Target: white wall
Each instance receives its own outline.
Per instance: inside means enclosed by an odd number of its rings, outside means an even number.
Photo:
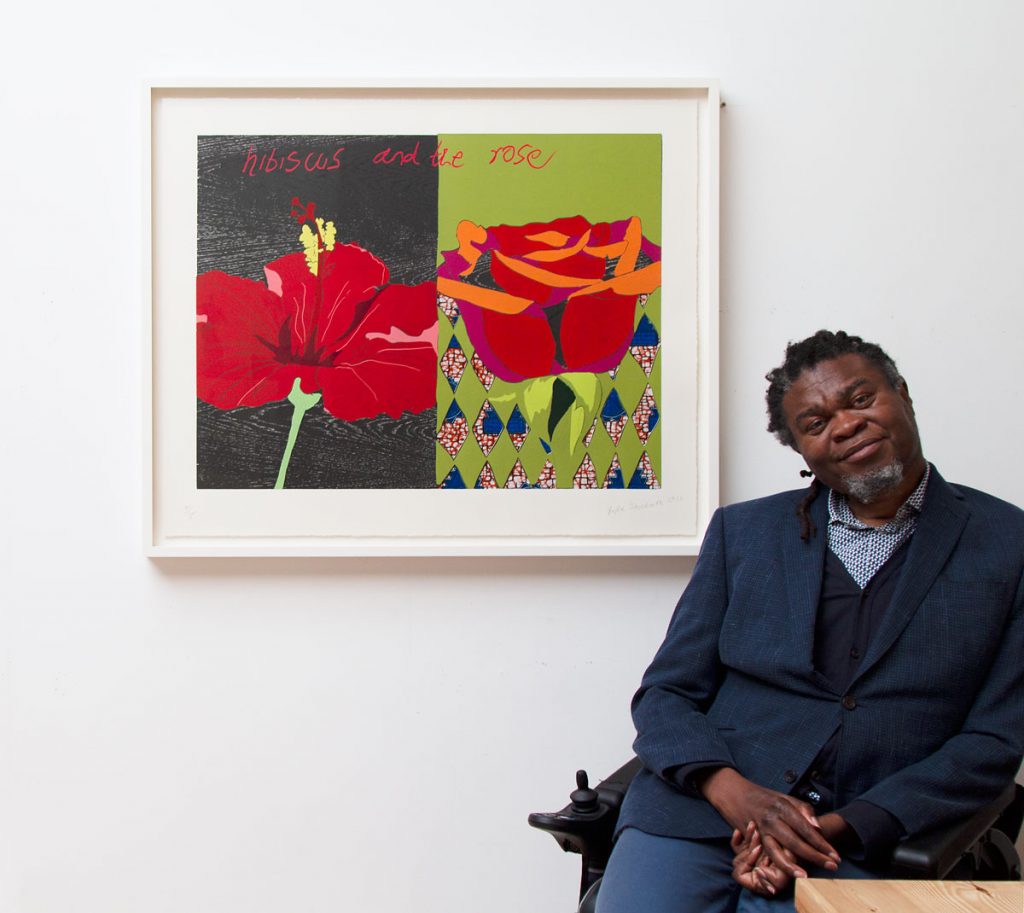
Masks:
[[[0,617],[0,910],[12,913],[290,913],[297,911],[566,911],[578,873],[549,838],[526,827],[528,811],[559,807],[578,764],[604,775],[629,753],[628,700],[692,565],[687,560],[147,561],[140,555],[140,86],[142,77],[719,76],[726,105],[722,121],[722,496],[728,502],[799,484],[797,459],[763,433],[762,378],[789,340],[824,326],[845,327],[885,343],[910,379],[928,454],[950,476],[1024,504],[1021,453],[1024,194],[1024,10],[1008,2],[805,2],[491,3],[271,4],[180,1],[172,4],[20,4],[6,15],[2,66],[3,298],[2,581]]]

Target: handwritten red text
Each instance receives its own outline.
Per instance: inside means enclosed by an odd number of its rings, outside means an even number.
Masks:
[[[372,159],[374,165],[422,165],[419,156],[420,144],[418,140],[412,150],[408,151],[386,147],[375,154]],[[453,150],[439,142],[434,152],[430,154],[429,159],[430,165],[435,168],[446,166],[459,169],[462,165],[463,150]]]
[[[344,146],[338,147],[329,157],[326,152],[310,151],[304,155],[298,150],[278,153],[276,147],[261,155],[255,147],[250,146],[241,171],[248,176],[253,176],[258,173],[273,173],[279,170],[289,174],[301,168],[310,173],[321,171],[333,171],[341,167],[340,157],[344,150]]]
[[[372,161],[374,165],[387,164],[396,164],[405,165],[410,164],[419,165],[421,164],[418,157],[420,144],[418,140],[411,152],[405,152],[399,149],[392,151],[392,147],[387,147],[381,150],[373,156]]]
[[[431,156],[431,163],[435,167],[449,166],[453,168],[460,168],[464,165],[461,161],[463,154],[463,150],[451,150],[439,142],[436,150]]]
[[[529,143],[525,143],[518,146],[508,144],[491,149],[491,157],[488,164],[493,165],[499,161],[509,165],[516,166],[526,163],[529,167],[535,170],[540,170],[546,167],[550,163],[556,152],[552,151],[543,163],[537,164],[537,160],[544,155],[543,151]]]

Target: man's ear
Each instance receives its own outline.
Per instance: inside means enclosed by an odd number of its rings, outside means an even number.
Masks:
[[[909,388],[905,379],[901,377],[899,382],[898,391],[901,396],[908,403],[913,413],[913,404],[912,399],[909,393]]]

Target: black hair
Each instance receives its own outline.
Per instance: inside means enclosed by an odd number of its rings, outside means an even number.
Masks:
[[[782,444],[795,448],[795,440],[785,418],[783,407],[783,396],[801,374],[823,362],[848,354],[858,354],[879,368],[886,380],[895,391],[905,383],[892,358],[878,345],[842,331],[820,330],[813,335],[798,342],[791,342],[787,347],[783,364],[770,371],[766,376],[769,386],[766,392],[766,402],[769,419],[768,429]],[[809,508],[821,489],[818,479],[813,479],[807,493],[797,507],[796,512],[801,524],[801,540],[808,541],[816,532],[816,527],[809,515]],[[811,475],[806,470],[801,475]]]

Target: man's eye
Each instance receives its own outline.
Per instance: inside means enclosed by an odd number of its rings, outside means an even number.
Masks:
[[[815,419],[808,422],[805,426],[805,433],[811,434],[815,434],[819,432],[823,429],[825,424],[822,419]]]
[[[857,395],[853,400],[853,405],[856,407],[863,407],[869,405],[872,399],[870,395],[865,393]]]

